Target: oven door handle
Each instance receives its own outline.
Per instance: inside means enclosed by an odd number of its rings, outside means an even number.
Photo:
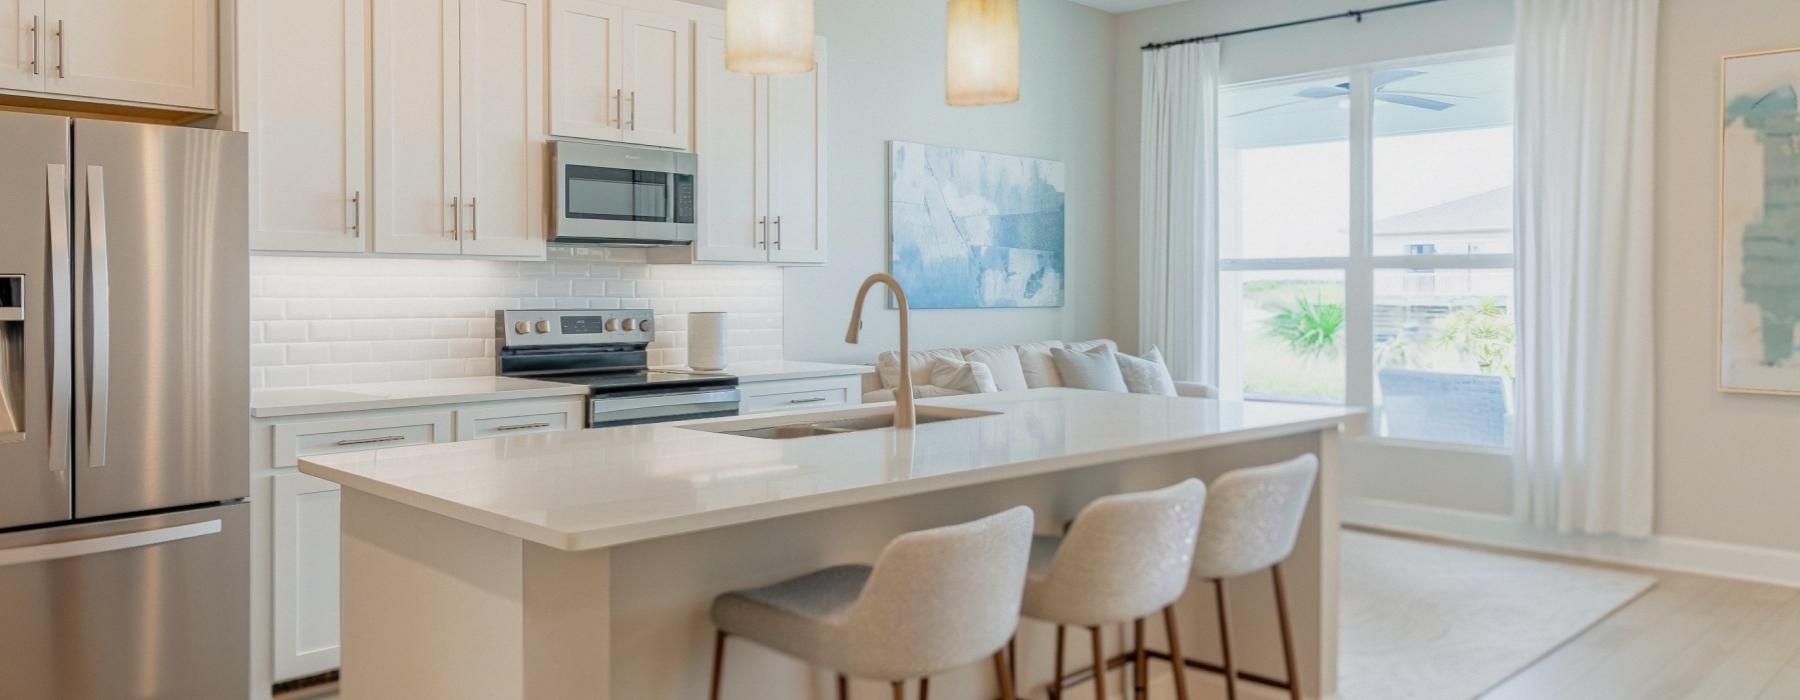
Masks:
[[[678,406],[702,406],[712,404],[736,403],[740,401],[740,392],[735,389],[726,390],[631,397],[611,398],[595,398],[592,402],[592,410],[597,418],[600,414],[651,408]]]

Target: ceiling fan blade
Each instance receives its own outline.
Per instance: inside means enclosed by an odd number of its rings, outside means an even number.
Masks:
[[[1448,93],[1422,91],[1402,90],[1383,90],[1382,94],[1399,95],[1411,95],[1418,96],[1439,97],[1457,99],[1477,99],[1472,96]]]
[[[1310,100],[1297,100],[1249,110],[1228,115],[1228,117],[1233,118],[1272,110],[1308,102]]]
[[[1397,95],[1389,93],[1378,93],[1374,99],[1401,105],[1437,111],[1441,111],[1456,106],[1452,103],[1426,98],[1403,95]]]
[[[1322,99],[1346,96],[1349,92],[1348,88],[1317,86],[1311,86],[1303,89],[1295,93],[1295,96],[1311,99]]]
[[[1400,69],[1392,69],[1375,72],[1371,77],[1372,86],[1376,89],[1401,80],[1425,74],[1421,71]]]

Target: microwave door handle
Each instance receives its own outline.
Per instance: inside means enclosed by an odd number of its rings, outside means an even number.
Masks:
[[[91,468],[104,467],[107,460],[106,447],[108,432],[108,418],[110,379],[110,286],[104,170],[101,166],[89,165],[86,171],[88,181],[87,198],[91,259],[92,308],[91,363],[89,390],[91,395],[88,429],[89,457],[86,465]]]
[[[53,351],[50,358],[52,368],[49,406],[50,472],[62,472],[69,468],[69,451],[68,421],[56,418],[68,415],[72,392],[71,383],[72,364],[71,339],[72,332],[71,273],[68,218],[69,212],[69,180],[67,166],[62,164],[49,164],[46,173],[46,203],[49,227],[51,289],[49,295],[52,299],[50,324]]]

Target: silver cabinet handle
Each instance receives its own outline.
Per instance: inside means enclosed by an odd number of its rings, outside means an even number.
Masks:
[[[351,228],[354,237],[360,238],[361,234],[361,219],[362,210],[360,194],[360,190],[353,192],[351,200],[352,206],[353,220]]]
[[[392,442],[405,440],[407,437],[400,435],[392,435],[379,437],[341,440],[334,443],[337,446],[348,446]]]
[[[635,91],[630,91],[630,102],[631,106],[630,111],[630,123],[629,130],[636,131],[635,120],[636,104],[637,106]]]
[[[469,218],[468,232],[470,236],[470,240],[478,240],[478,219],[477,198],[472,196],[467,205],[470,211]]]
[[[66,50],[67,39],[64,30],[64,20],[58,20],[56,24],[56,29],[53,36],[57,39],[58,54],[57,59],[56,70],[58,78],[66,78],[65,68],[67,51]]]
[[[613,107],[612,122],[615,127],[622,127],[623,99],[623,89],[615,89],[613,99]]]
[[[32,38],[30,63],[32,75],[38,75],[40,72],[40,36],[39,23],[40,19],[38,15],[33,15],[31,25],[29,31]]]
[[[760,231],[757,236],[756,245],[766,250],[768,247],[768,232],[769,218],[765,216],[759,219]]]
[[[499,432],[549,428],[553,424],[546,422],[535,423],[507,426],[497,427],[495,430]]]
[[[67,166],[60,164],[47,165],[46,180],[46,194],[51,256],[51,298],[52,368],[49,416],[64,417],[69,415],[72,365],[70,348],[72,332],[72,317],[68,215],[69,199]],[[53,419],[49,421],[50,449],[49,469],[54,473],[68,470],[70,439],[65,433],[67,421]]]
[[[829,400],[825,397],[812,397],[814,398],[798,399],[791,399],[786,403],[793,404],[805,404],[823,402]]]
[[[774,247],[779,251],[782,247],[782,216],[777,216],[773,219],[774,231]]]
[[[89,220],[92,302],[91,375],[88,388],[91,396],[89,423],[89,468],[105,467],[107,459],[107,448],[110,383],[110,281],[104,169],[97,165],[87,165],[86,172],[88,181],[87,198]]]
[[[0,567],[44,562],[156,545],[218,533],[222,531],[222,520],[215,519],[207,521],[157,529],[0,550]]]
[[[461,215],[460,198],[454,195],[448,206],[451,208],[453,217],[453,226],[451,232],[453,235],[453,240],[460,240],[461,228]]]

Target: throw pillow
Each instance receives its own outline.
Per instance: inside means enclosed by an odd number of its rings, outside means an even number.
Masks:
[[[1063,382],[1051,355],[1051,350],[1064,348],[1064,344],[1057,340],[1052,340],[1016,345],[1016,351],[1022,366],[1022,372],[1028,388],[1055,387],[1063,386]]]
[[[958,360],[939,359],[932,366],[930,386],[951,390],[961,393],[990,393],[998,391],[990,369],[983,363]]]
[[[950,348],[919,351],[914,351],[909,354],[910,370],[914,386],[929,384],[933,366],[940,360],[963,360],[960,350]],[[899,354],[893,351],[885,351],[878,356],[876,367],[884,388],[895,388],[899,381]]]
[[[1065,386],[1070,388],[1087,389],[1124,393],[1128,391],[1117,357],[1111,348],[1102,346],[1086,351],[1073,351],[1063,348],[1052,348],[1051,356]]]
[[[1128,390],[1133,393],[1173,396],[1177,395],[1177,391],[1169,371],[1162,357],[1159,349],[1153,346],[1141,357],[1120,353],[1116,355],[1119,367]]]
[[[1013,345],[963,349],[963,359],[970,362],[978,362],[986,365],[992,374],[995,384],[999,391],[1019,391],[1031,388],[1027,381],[1018,351]]]

